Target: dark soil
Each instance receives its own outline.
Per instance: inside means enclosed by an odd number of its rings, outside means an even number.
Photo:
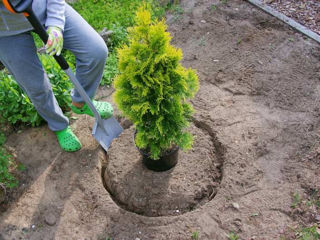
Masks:
[[[112,144],[108,158],[90,135],[90,131],[93,121],[88,117],[81,117],[71,125],[85,147],[77,153],[62,153],[53,134],[46,128],[31,129],[9,136],[7,145],[14,149],[18,160],[26,166],[23,180],[16,194],[6,206],[0,216],[0,239],[105,239],[109,237],[118,240],[190,240],[194,232],[198,232],[201,240],[228,239],[227,235],[233,232],[241,239],[271,240],[285,236],[289,227],[301,224],[316,224],[313,213],[296,215],[292,206],[294,193],[311,198],[311,190],[320,190],[320,45],[293,30],[283,23],[243,1],[182,0],[181,6],[183,10],[168,15],[169,30],[173,37],[173,43],[184,51],[184,66],[197,69],[201,86],[200,91],[192,102],[195,108],[194,125],[190,127],[196,137],[195,152],[182,153],[177,166],[170,172],[152,173],[142,168],[139,155],[132,141],[133,130],[125,119],[121,122],[128,126],[123,135]],[[111,90],[100,90],[98,97],[112,102]],[[107,176],[111,183],[109,187],[114,192],[112,197],[104,187],[101,176]],[[173,202],[183,195],[181,211],[176,215]],[[217,193],[212,200],[205,188],[207,184],[216,186],[212,192]],[[139,214],[129,211],[114,198],[121,200]],[[204,202],[195,201],[198,192],[204,193]],[[139,206],[141,197],[147,197],[146,207]],[[219,186],[219,166],[223,162],[221,181]],[[195,205],[191,210],[186,207],[185,203]],[[195,165],[195,158],[204,163]],[[159,190],[163,191],[163,196],[156,195]],[[223,161],[216,160],[223,154]],[[157,182],[161,188],[154,187]]]

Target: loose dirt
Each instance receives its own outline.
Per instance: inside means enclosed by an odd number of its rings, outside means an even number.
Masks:
[[[90,135],[91,118],[82,116],[71,125],[85,147],[80,152],[74,153],[61,152],[52,133],[45,127],[31,129],[9,136],[7,146],[12,148],[18,160],[26,166],[19,189],[10,195],[8,201],[2,205],[0,219],[0,239],[105,239],[109,237],[114,239],[169,240],[190,240],[193,232],[199,232],[199,240],[227,239],[228,233],[233,232],[243,239],[267,240],[280,238],[292,226],[297,224],[308,215],[297,216],[292,210],[292,195],[298,193],[302,196],[320,188],[320,49],[318,44],[293,31],[289,27],[243,1],[181,1],[182,10],[168,15],[169,30],[173,37],[173,44],[184,49],[184,66],[198,69],[201,86],[200,91],[192,102],[196,111],[191,129],[196,137],[195,148],[197,153],[191,152],[182,153],[177,168],[169,172],[154,174],[142,167],[132,141],[132,128],[127,121],[121,120],[126,127],[124,134],[112,144],[108,157]],[[212,199],[206,194],[203,203],[195,201],[202,185],[193,184],[188,188],[187,182],[192,180],[214,185],[218,184]],[[184,201],[197,204],[191,209],[185,208],[178,215],[172,214],[175,191]],[[116,193],[112,197],[103,185],[105,175],[114,183],[108,187]],[[101,91],[99,97],[112,102],[111,90]],[[219,171],[210,171],[210,165],[221,164],[221,181],[219,186]],[[138,205],[140,194],[151,201],[145,201],[147,209]],[[203,158],[209,166],[190,169]],[[125,207],[115,197],[126,200],[131,198],[130,209]],[[158,203],[155,215],[153,201]],[[187,177],[186,186],[180,177]],[[307,223],[312,223],[313,219],[308,217]],[[216,158],[223,155],[223,162]],[[163,190],[163,197],[156,194]],[[216,176],[210,180],[210,174]],[[122,193],[122,189],[131,190]],[[161,187],[156,187],[158,180]]]
[[[128,148],[128,146],[134,146],[134,129],[133,127],[125,131],[120,138],[113,143],[113,147],[109,150],[103,178],[105,183],[106,188],[120,206],[127,210],[146,216],[156,216],[179,215],[195,209],[213,199],[217,192],[222,176],[223,156],[214,146],[221,146],[207,131],[192,125],[188,130],[196,137],[192,151],[184,152],[180,151],[178,157],[178,162],[177,166],[170,170],[163,173],[155,172],[146,169],[142,162],[142,158],[139,152],[136,148]]]

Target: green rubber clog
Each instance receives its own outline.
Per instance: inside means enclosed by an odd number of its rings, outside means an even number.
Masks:
[[[103,120],[104,119],[110,118],[113,114],[113,108],[111,104],[107,102],[104,102],[92,100],[93,104],[97,110]],[[71,106],[70,106],[73,112],[77,114],[86,114],[90,116],[94,117],[94,116],[91,110],[87,104],[86,102],[82,108],[78,108],[71,104]]]
[[[57,137],[59,143],[61,147],[64,151],[70,152],[74,152],[80,150],[82,146],[79,140],[75,134],[72,131],[69,126],[65,129],[60,131],[56,131],[55,133]]]

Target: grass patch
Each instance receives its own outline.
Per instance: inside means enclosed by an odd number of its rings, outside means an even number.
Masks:
[[[15,169],[17,167],[14,163],[12,155],[7,152],[3,145],[6,140],[4,133],[0,133],[0,185],[4,186],[5,188],[9,188],[9,189],[17,186],[18,182],[14,176],[12,175],[11,171]]]
[[[292,215],[297,219],[297,223],[293,226],[288,226],[284,234],[280,239],[283,240],[295,239],[296,240],[320,240],[320,225],[317,220],[309,216],[320,216],[320,193],[318,189],[309,189],[301,194],[297,193],[293,194],[291,207],[292,209]]]
[[[316,226],[318,225],[313,225],[315,226],[303,228],[296,233],[297,237],[298,240],[316,240],[320,239],[320,229]]]
[[[232,232],[230,233],[229,233],[227,237],[228,237],[229,240],[238,240],[239,238],[240,237],[236,234]]]
[[[301,198],[299,194],[300,193],[295,193],[293,196],[293,200],[291,206],[291,208],[296,208],[301,202]]]
[[[192,240],[199,240],[199,233],[200,232],[196,231],[192,233]]]
[[[72,6],[95,30],[99,32],[105,28],[114,32],[113,33],[108,40],[107,44],[109,49],[109,56],[106,63],[106,67],[102,78],[101,85],[111,85],[115,76],[118,72],[117,67],[118,62],[116,48],[128,43],[127,32],[127,28],[134,24],[135,13],[138,8],[143,2],[147,2],[151,6],[153,18],[160,18],[164,16],[165,12],[165,8],[159,5],[159,1],[149,0],[145,1],[139,0],[123,0],[119,1],[113,0],[98,0],[94,1],[78,0]],[[72,61],[70,54],[66,54],[68,60]]]

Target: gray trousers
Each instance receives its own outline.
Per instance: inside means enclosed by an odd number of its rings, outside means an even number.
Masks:
[[[7,37],[0,37],[0,60],[7,68],[11,72],[21,88],[26,92],[39,114],[47,121],[49,128],[53,131],[58,131],[66,128],[69,124],[68,118],[64,116],[62,111],[58,104],[52,91],[51,85],[45,72],[37,55],[37,50],[30,32]],[[89,96],[93,98],[101,80],[108,52],[106,45],[101,37],[76,11],[66,4],[66,9],[65,14],[66,18],[64,34],[64,48],[69,50],[76,56],[76,76],[79,81]],[[71,96],[74,102],[83,102],[79,94],[76,90],[72,90]]]

